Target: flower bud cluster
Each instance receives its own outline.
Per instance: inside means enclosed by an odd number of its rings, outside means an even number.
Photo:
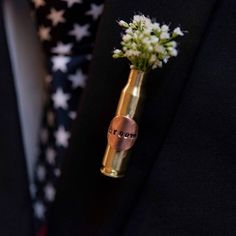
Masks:
[[[122,20],[121,19],[118,23],[124,30],[121,43],[122,49],[115,49],[113,52],[113,58],[120,58],[125,57],[131,62],[131,66],[139,70],[146,71],[157,68],[158,67],[162,67],[163,63],[167,63],[170,58],[178,54],[176,41],[174,39],[179,36],[183,36],[184,34],[179,27],[176,28],[172,31],[170,31],[169,26],[165,24],[161,25],[155,22],[152,22],[150,18],[146,17],[143,15],[134,15],[132,22],[128,23]]]

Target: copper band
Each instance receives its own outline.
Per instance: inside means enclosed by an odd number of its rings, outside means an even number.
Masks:
[[[117,151],[124,151],[130,149],[134,144],[137,138],[138,134],[138,126],[136,122],[132,119],[128,117],[124,116],[116,116],[111,122],[109,127],[107,136],[109,145],[114,149]]]

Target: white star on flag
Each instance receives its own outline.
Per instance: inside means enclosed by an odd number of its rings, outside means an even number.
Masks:
[[[67,70],[67,68],[66,63],[67,65],[70,61],[70,57],[61,55],[57,56],[53,56],[51,60],[52,60],[53,65],[52,69],[53,71],[60,70],[63,72],[66,72]]]
[[[88,32],[89,24],[84,25],[82,26],[78,24],[74,24],[73,29],[73,30],[69,32],[69,35],[71,35],[75,37],[77,41],[79,41],[83,38],[90,35],[90,34],[89,30]]]
[[[45,206],[39,201],[37,201],[34,205],[34,211],[36,216],[40,219],[44,219],[45,215]]]
[[[71,7],[76,3],[82,3],[82,0],[61,0],[65,2],[66,2],[68,7],[70,8]]]
[[[55,189],[52,184],[47,184],[45,188],[44,187],[45,198],[50,202],[52,202],[54,200],[56,191],[55,190]]]
[[[38,32],[39,37],[41,41],[51,40],[49,39],[51,39],[50,32],[50,28],[48,27],[40,26]]]
[[[35,8],[38,8],[45,5],[45,1],[43,0],[32,0],[34,4]]]
[[[47,147],[46,154],[46,158],[48,163],[52,165],[55,164],[55,160],[56,154],[55,150],[49,147],[48,149]]]
[[[54,103],[54,107],[56,108],[60,108],[67,109],[68,107],[68,103],[67,103],[70,98],[70,95],[63,92],[64,91],[60,88],[59,87],[53,95],[52,94],[52,99]]]
[[[91,15],[93,18],[93,20],[97,20],[102,13],[104,5],[103,7],[103,4],[99,5],[94,4],[92,3],[89,11],[86,12],[86,15]]]
[[[68,140],[70,136],[70,133],[66,131],[64,127],[63,126],[59,126],[58,130],[55,133],[56,143],[58,146],[62,146],[66,148],[68,145]]]
[[[64,12],[63,10],[57,11],[57,10],[53,8],[50,10],[50,14],[46,17],[51,20],[53,25],[54,26],[58,25],[60,23],[64,23],[65,21],[64,17],[63,16]]]
[[[85,83],[87,76],[84,74],[83,74],[81,70],[77,70],[76,73],[77,74],[71,75],[67,78],[72,82],[72,86],[75,90],[78,87],[84,88],[86,84],[86,81]]]
[[[71,50],[73,45],[71,43],[67,44],[62,44],[64,43],[61,42],[57,43],[57,46],[51,49],[53,50],[50,50],[54,53],[65,55],[67,55],[71,53]]]

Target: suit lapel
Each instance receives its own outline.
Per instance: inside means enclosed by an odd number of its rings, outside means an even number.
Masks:
[[[0,30],[1,34],[0,41],[0,95],[1,93],[0,105],[1,109],[0,114],[0,126],[1,134],[0,138],[1,162],[0,168],[1,192],[0,207],[1,211],[0,228],[0,235],[12,235],[27,236],[32,234],[31,209],[31,203],[28,188],[27,173],[24,155],[17,104],[12,72],[6,38],[2,12],[2,1],[0,1]]]
[[[236,75],[235,64],[236,59],[235,43],[235,19],[236,6],[235,1],[223,1],[216,10],[212,17],[210,26],[204,36],[204,40],[198,50],[199,52],[194,63],[177,111],[158,157],[153,166],[141,196],[132,214],[124,235],[142,235],[149,230],[150,235],[225,235],[234,234],[236,230],[234,222],[236,217],[234,210],[236,192],[235,187],[235,135],[236,131],[235,118],[236,101],[235,96],[236,83],[235,79]]]

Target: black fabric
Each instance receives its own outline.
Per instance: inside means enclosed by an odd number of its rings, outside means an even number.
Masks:
[[[1,34],[0,41],[0,93],[1,97],[0,102],[1,111],[0,112],[0,163],[0,213],[0,236],[28,236],[32,235],[32,224],[31,203],[28,188],[27,173],[26,168],[21,134],[19,121],[19,117],[16,100],[16,96],[13,79],[7,43],[6,40],[5,31],[2,12],[2,1],[0,1],[0,30]]]
[[[236,217],[235,161],[236,111],[236,100],[235,93],[236,79],[235,50],[236,2],[232,0],[219,1],[215,0],[207,1],[200,0],[186,1],[177,0],[133,1],[107,0],[97,40],[89,82],[79,112],[79,116],[73,130],[72,140],[63,168],[63,173],[51,220],[50,236],[99,235],[208,235],[235,235],[236,231],[235,225]],[[146,98],[140,124],[139,138],[133,149],[127,177],[120,179],[111,179],[100,174],[99,170],[106,145],[106,133],[109,122],[114,115],[120,92],[127,80],[129,68],[126,60],[115,61],[111,56],[112,49],[120,44],[120,30],[116,23],[117,19],[129,20],[136,11],[156,18],[158,22],[172,23],[174,28],[179,23],[188,33],[179,44],[180,54],[162,69],[152,72],[147,79]]]

